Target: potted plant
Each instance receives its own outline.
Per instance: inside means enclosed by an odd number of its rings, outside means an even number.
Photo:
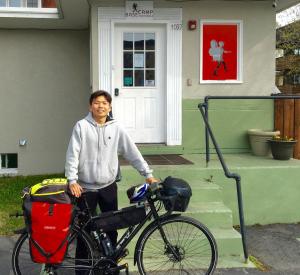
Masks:
[[[293,156],[293,152],[294,146],[297,142],[298,141],[293,138],[288,138],[287,136],[283,137],[281,137],[278,135],[277,135],[267,141],[270,143],[272,155],[274,159],[281,160],[288,160]]]
[[[266,156],[270,154],[270,145],[268,144],[268,140],[272,138],[273,136],[280,135],[280,131],[265,130],[259,129],[249,129],[248,132],[249,139],[251,150],[252,148],[252,153],[257,156]]]

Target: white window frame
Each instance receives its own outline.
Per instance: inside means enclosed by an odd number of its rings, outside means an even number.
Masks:
[[[243,82],[243,21],[241,20],[233,20],[211,19],[201,19],[200,22],[200,75],[200,79],[199,83],[202,84],[242,84]],[[237,43],[238,41],[237,50],[237,79],[235,80],[203,80],[203,26],[206,24],[212,24],[210,25],[217,24],[224,24],[224,25],[228,24],[228,25],[232,24],[237,25]]]
[[[27,0],[21,0],[21,7],[10,7],[8,6],[9,0],[6,0],[6,7],[0,7],[0,17],[15,18],[45,18],[58,19],[62,17],[61,13],[59,8],[42,8],[42,0],[38,0],[38,7],[27,7]]]
[[[18,168],[6,168],[7,166],[8,158],[7,154],[0,153],[0,176],[16,176],[18,173]],[[2,163],[2,155],[6,155],[6,167],[1,167]]]
[[[0,153],[0,169],[18,169],[18,167],[14,168],[7,168],[8,164],[8,157],[9,153]],[[2,156],[5,156],[5,165],[3,168],[2,165]],[[18,158],[18,154],[14,153],[12,153],[17,155],[17,159]]]

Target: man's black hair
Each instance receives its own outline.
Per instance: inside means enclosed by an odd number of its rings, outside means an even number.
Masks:
[[[98,97],[101,96],[105,97],[105,98],[109,103],[110,105],[112,101],[112,99],[111,95],[107,92],[103,90],[100,90],[93,92],[90,96],[89,102],[91,106],[93,101],[93,100]]]

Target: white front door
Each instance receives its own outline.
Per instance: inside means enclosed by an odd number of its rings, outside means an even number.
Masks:
[[[165,30],[163,26],[154,26],[150,24],[116,24],[114,38],[113,81],[113,115],[123,126],[136,143],[162,143],[166,141],[165,126],[165,64],[166,60],[165,45]]]

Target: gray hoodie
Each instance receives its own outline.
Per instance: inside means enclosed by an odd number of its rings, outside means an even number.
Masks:
[[[103,125],[97,125],[90,112],[85,118],[77,122],[73,129],[66,156],[65,175],[70,183],[78,181],[83,188],[92,189],[97,189],[105,187],[114,182],[116,178],[118,170],[118,154],[120,154],[129,161],[132,166],[138,170],[141,175],[147,178],[152,177],[152,172],[134,143],[122,127],[114,120],[108,121]]]

